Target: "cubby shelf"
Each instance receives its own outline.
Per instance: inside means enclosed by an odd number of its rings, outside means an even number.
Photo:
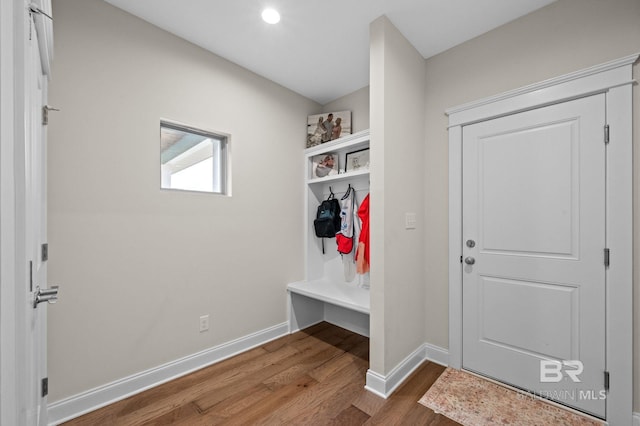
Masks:
[[[315,184],[333,181],[340,181],[359,176],[369,174],[368,168],[364,168],[348,172],[345,172],[346,155],[369,147],[369,130],[365,130],[354,134],[345,136],[341,138],[312,147],[305,150],[305,159],[307,167],[306,172],[306,184]],[[324,177],[314,177],[313,172],[313,158],[318,155],[330,154],[329,153],[335,154],[338,165],[338,174],[329,175]]]
[[[369,175],[369,170],[359,170],[345,173],[341,173],[337,175],[328,176],[323,178],[315,178],[307,180],[307,184],[318,184],[330,182],[336,182],[350,179],[358,176]]]
[[[337,252],[335,239],[330,238],[320,239],[315,236],[313,225],[318,205],[332,193],[339,198],[350,187],[356,191],[356,204],[360,203],[369,191],[369,167],[348,172],[344,172],[347,154],[363,150],[369,148],[369,129],[309,148],[304,150],[305,172],[305,236],[305,273],[304,280],[287,284],[289,328],[291,332],[302,329],[321,321],[329,322],[363,335],[369,336],[370,295],[368,287],[369,276],[345,274],[346,261],[353,261],[352,254],[342,256]],[[330,153],[335,155],[340,173],[320,178],[313,176],[313,158],[318,155],[325,155]]]
[[[305,154],[307,157],[333,151],[340,151],[345,149],[356,150],[369,147],[370,130],[368,129],[353,134],[344,136],[338,139],[318,145],[305,149]]]

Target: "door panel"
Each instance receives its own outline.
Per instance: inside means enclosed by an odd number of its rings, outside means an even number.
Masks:
[[[578,350],[572,345],[577,342],[576,338],[578,330],[576,321],[578,290],[574,287],[551,285],[527,281],[489,277],[479,277],[479,336],[482,341],[491,344],[498,345],[535,356],[549,356],[556,359],[569,360]],[[556,313],[554,315],[540,316],[545,310]],[[501,302],[505,300],[511,301],[507,306]]]
[[[605,417],[605,401],[601,397],[605,365],[605,270],[603,260],[605,244],[605,149],[603,131],[605,122],[604,95],[597,95],[466,126],[463,130],[463,239],[476,242],[470,247],[464,244],[464,256],[476,260],[463,266],[463,367],[598,416]],[[567,372],[572,366],[562,366],[562,379],[556,382],[541,376],[541,361],[581,361],[585,367],[575,382]]]
[[[497,135],[488,135],[477,141],[479,150],[479,175],[482,179],[478,187],[480,200],[484,201],[480,207],[480,240],[483,244],[482,249],[514,254],[575,256],[577,232],[576,184],[577,178],[576,157],[572,155],[576,150],[575,130],[579,123],[573,119],[565,122],[542,125],[538,127],[519,129]]]

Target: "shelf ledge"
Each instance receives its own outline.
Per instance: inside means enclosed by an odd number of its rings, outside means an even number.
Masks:
[[[349,284],[333,282],[328,280],[318,280],[314,281],[302,281],[288,284],[287,289],[289,292],[305,296],[314,299],[366,314],[370,314],[370,301],[369,290]]]
[[[369,129],[367,129],[356,133],[344,136],[340,138],[308,148],[304,150],[306,156],[309,157],[318,154],[346,148],[355,145],[369,143],[370,135]]]
[[[332,175],[322,178],[315,178],[307,180],[307,184],[325,183],[328,182],[345,180],[356,177],[361,176],[369,175],[369,169],[363,169],[359,170],[342,173],[336,175]]]

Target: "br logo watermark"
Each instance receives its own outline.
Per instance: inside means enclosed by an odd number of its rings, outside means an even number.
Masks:
[[[578,360],[566,360],[562,361],[546,360],[540,360],[540,382],[547,383],[557,383],[562,381],[565,376],[571,379],[575,383],[582,382],[578,376],[583,372],[584,368],[583,363]]]
[[[584,366],[582,362],[578,360],[566,360],[560,361],[540,360],[540,383],[558,383],[564,380],[568,382],[581,383],[580,376],[584,370]],[[536,392],[538,397],[560,401],[599,400],[604,400],[607,396],[606,390],[595,390],[583,389],[578,385],[572,385],[568,384],[566,389],[559,389],[553,386],[549,386],[553,389],[547,389]]]

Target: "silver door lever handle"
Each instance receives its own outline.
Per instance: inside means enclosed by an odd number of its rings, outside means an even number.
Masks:
[[[465,263],[469,265],[473,265],[475,263],[475,259],[473,257],[469,256],[464,259]]]
[[[46,289],[40,289],[40,287],[37,287],[36,290],[33,307],[36,308],[38,304],[43,302],[54,303],[58,300],[58,286],[53,286]]]

